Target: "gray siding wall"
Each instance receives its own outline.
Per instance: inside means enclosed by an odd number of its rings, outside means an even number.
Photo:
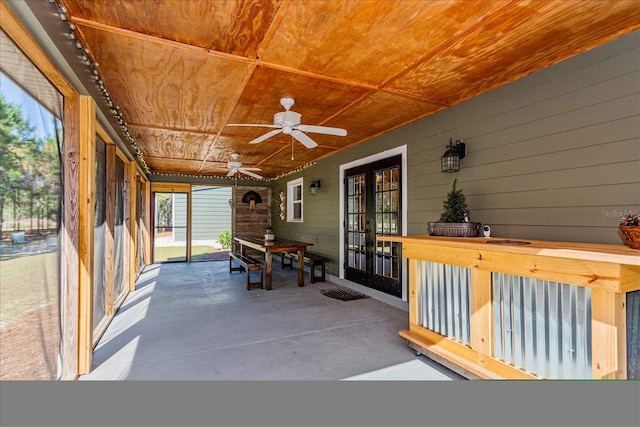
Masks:
[[[232,187],[194,185],[191,192],[192,208],[192,241],[205,240],[218,240],[218,237],[226,230],[231,231],[231,208],[229,201],[232,196]],[[179,226],[186,227],[187,209],[187,197],[179,197],[174,199],[174,226]],[[174,240],[179,241],[186,242],[186,228],[176,228],[174,231]]]
[[[408,194],[408,234],[427,234],[426,224],[439,218],[443,202],[455,177],[466,194],[471,220],[491,225],[493,236],[544,240],[624,244],[616,229],[623,212],[640,210],[640,31],[629,35],[545,69],[502,87],[322,160],[315,165],[273,182],[274,196],[290,180],[303,176],[305,180],[304,223],[297,224],[282,222],[277,214],[273,214],[273,225],[278,235],[314,242],[313,250],[332,258],[327,268],[331,274],[338,274],[340,212],[338,199],[340,191],[339,165],[402,145],[407,144],[408,164],[406,190]],[[450,138],[465,140],[468,154],[461,162],[461,171],[452,174],[440,173],[440,159]],[[313,177],[321,179],[322,186],[316,196],[310,196],[306,190]]]
[[[193,208],[192,217],[192,240],[218,240],[218,237],[226,230],[231,231],[231,208],[229,201],[232,197],[232,187],[227,187],[197,186],[192,186],[192,204]]]
[[[173,224],[173,238],[175,242],[181,242],[186,244],[186,236],[188,219],[187,218],[187,204],[188,198],[186,193],[177,193],[172,196],[173,210],[172,216]]]

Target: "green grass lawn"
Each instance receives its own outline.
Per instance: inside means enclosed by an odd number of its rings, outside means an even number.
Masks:
[[[54,252],[35,254],[3,254],[0,258],[0,324],[4,326],[13,323],[21,316],[30,311],[58,301],[58,270],[57,261],[58,253]],[[186,260],[186,247],[162,247],[155,249],[155,262]],[[194,246],[192,250],[192,259],[196,261],[214,250],[212,246]]]
[[[186,246],[168,246],[166,247],[158,247],[154,248],[154,262],[179,261],[186,261]],[[206,245],[202,246],[192,246],[192,260],[196,261],[199,258],[210,253],[215,249],[211,246]]]
[[[57,252],[44,253],[0,259],[0,322],[2,326],[12,323],[22,315],[29,311],[58,301],[58,277]]]

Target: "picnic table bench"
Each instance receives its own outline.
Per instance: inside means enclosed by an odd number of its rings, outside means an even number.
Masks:
[[[238,271],[246,271],[247,275],[247,290],[258,287],[263,290],[263,263],[255,259],[240,253],[234,252],[229,252],[229,272]],[[259,281],[251,281],[251,272],[259,272]],[[233,266],[234,261],[239,266]]]
[[[325,263],[327,259],[326,257],[306,251],[304,253],[304,258],[303,262],[310,265],[310,279],[311,283],[315,283],[316,281],[325,282]],[[292,264],[294,260],[298,261],[298,255],[294,252],[281,252],[281,265],[282,269],[291,269],[293,268]],[[316,267],[320,267],[320,273],[316,275]]]

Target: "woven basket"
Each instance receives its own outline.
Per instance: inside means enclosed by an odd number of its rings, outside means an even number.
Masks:
[[[479,235],[479,231],[481,227],[480,223],[473,222],[465,223],[455,223],[433,222],[428,222],[428,231],[430,235],[435,236],[460,237],[476,237]]]
[[[625,239],[629,247],[635,249],[640,249],[640,226],[618,226]]]

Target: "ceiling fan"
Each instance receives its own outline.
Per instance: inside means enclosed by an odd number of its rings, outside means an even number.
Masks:
[[[318,145],[315,141],[304,133],[305,132],[325,134],[339,136],[346,136],[347,132],[345,129],[332,127],[307,125],[301,123],[301,114],[290,110],[295,102],[293,98],[285,97],[280,100],[281,105],[285,108],[285,112],[279,112],[274,115],[274,124],[229,124],[226,126],[247,126],[277,128],[251,141],[250,144],[256,144],[280,133],[291,136],[303,144],[306,148],[313,148]]]
[[[239,154],[233,153],[229,156],[233,159],[227,163],[227,168],[230,169],[227,175],[229,177],[236,175],[239,172],[247,175],[257,179],[263,179],[262,176],[250,171],[260,171],[260,168],[243,168],[242,163],[238,161]]]

